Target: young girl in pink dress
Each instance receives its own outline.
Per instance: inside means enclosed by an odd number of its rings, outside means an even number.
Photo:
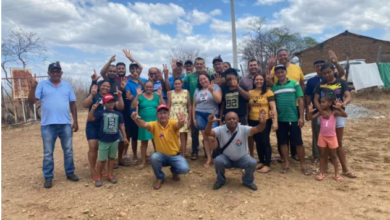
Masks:
[[[320,131],[318,139],[318,145],[321,151],[320,162],[320,173],[316,176],[316,180],[321,180],[325,178],[324,169],[327,162],[328,154],[328,148],[329,150],[331,159],[335,169],[335,173],[333,178],[338,182],[342,182],[343,180],[340,176],[338,170],[338,165],[337,148],[339,147],[337,139],[336,130],[336,116],[343,117],[347,117],[346,112],[342,109],[343,103],[339,100],[335,100],[335,96],[331,95],[320,98],[320,105],[323,112],[328,113],[325,115],[329,115],[329,119],[326,119],[318,112],[313,115],[313,113],[317,110],[313,109],[312,103],[309,107],[309,111],[308,116],[309,120],[315,120],[313,123],[316,123],[316,120],[319,116],[321,123]]]

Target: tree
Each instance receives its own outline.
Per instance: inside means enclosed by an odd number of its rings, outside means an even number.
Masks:
[[[294,54],[299,51],[318,44],[316,40],[310,37],[304,37],[303,39],[299,33],[293,33],[286,27],[279,27],[268,30],[264,29],[264,18],[258,18],[258,19],[250,23],[251,29],[246,38],[240,47],[240,51],[242,60],[246,62],[251,59],[255,59],[259,62],[261,69],[265,69],[268,61],[268,57],[276,54],[277,50],[281,48],[286,48],[290,56],[290,58],[294,57]]]
[[[45,59],[44,54],[47,50],[43,40],[34,32],[27,32],[22,29],[18,29],[10,32],[8,36],[2,39],[2,56],[1,67],[4,72],[6,77],[8,78],[8,74],[7,70],[6,65],[18,65],[22,64],[24,69],[28,63],[40,60],[44,61]]]
[[[192,48],[173,48],[169,53],[169,60],[175,59],[176,60],[180,60],[183,62],[187,61],[185,60],[191,60],[193,63],[196,57],[201,57],[205,59],[205,58],[204,54],[201,54],[199,50],[200,49]]]

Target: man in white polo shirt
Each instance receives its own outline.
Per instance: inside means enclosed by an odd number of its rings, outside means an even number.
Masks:
[[[217,180],[213,187],[214,191],[223,186],[226,182],[225,173],[225,168],[237,168],[244,169],[245,173],[242,178],[243,184],[252,190],[257,190],[257,186],[253,183],[254,179],[254,172],[256,169],[257,161],[249,155],[248,146],[248,137],[263,131],[266,124],[266,113],[264,109],[259,112],[259,119],[260,123],[257,127],[252,127],[239,124],[239,120],[238,115],[234,112],[229,112],[225,117],[226,124],[212,129],[211,130],[213,122],[221,120],[215,117],[215,112],[209,116],[207,125],[205,129],[205,135],[219,139],[219,145],[217,150],[215,151],[220,153],[214,160],[217,176]]]

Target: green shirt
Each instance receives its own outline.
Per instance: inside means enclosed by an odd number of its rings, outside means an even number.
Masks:
[[[183,80],[187,87],[189,91],[191,100],[191,104],[193,104],[193,100],[195,91],[197,89],[198,81],[198,75],[196,71],[195,73],[187,75]]]
[[[297,122],[299,118],[298,115],[298,111],[296,103],[298,98],[303,97],[303,93],[299,83],[288,78],[286,84],[279,84],[279,80],[271,89],[274,93],[278,115],[278,121],[285,122]]]

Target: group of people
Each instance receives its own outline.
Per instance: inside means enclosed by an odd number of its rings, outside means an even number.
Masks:
[[[171,74],[166,64],[161,70],[155,67],[148,69],[148,80],[141,77],[142,65],[133,58],[129,50],[122,50],[131,63],[129,67],[130,74],[126,76],[126,63],[120,62],[115,64],[115,55],[106,63],[98,75],[94,72],[89,94],[83,102],[83,106],[89,109],[86,131],[86,136],[89,146],[88,157],[91,175],[97,187],[101,186],[103,177],[107,177],[111,183],[118,182],[113,173],[116,157],[118,166],[129,166],[132,162],[139,169],[144,169],[149,159],[156,178],[153,188],[160,189],[165,180],[165,175],[162,171],[162,167],[170,165],[173,181],[180,180],[179,174],[186,174],[190,169],[186,159],[187,137],[191,131],[192,145],[191,160],[197,160],[199,149],[199,130],[203,137],[202,141],[206,158],[205,167],[214,164],[218,179],[212,188],[218,189],[226,183],[225,168],[239,168],[243,170],[242,184],[253,190],[257,190],[254,180],[254,171],[265,174],[271,171],[272,150],[270,142],[271,131],[276,132],[278,149],[280,156],[279,160],[283,165],[279,173],[286,174],[290,170],[289,154],[300,163],[302,173],[308,176],[313,174],[306,164],[301,130],[306,121],[312,121],[312,139],[313,163],[320,162],[320,171],[315,178],[321,181],[327,172],[329,156],[335,168],[334,179],[339,182],[343,181],[341,175],[351,178],[357,177],[347,167],[346,157],[342,142],[346,114],[344,110],[351,100],[350,90],[347,83],[343,80],[344,70],[338,63],[337,56],[333,51],[329,51],[329,62],[319,58],[313,65],[318,75],[304,83],[304,76],[300,67],[290,63],[287,49],[280,49],[275,56],[269,57],[268,67],[261,72],[258,62],[254,59],[248,61],[248,73],[242,76],[219,56],[214,58],[212,62],[215,73],[211,74],[207,69],[203,58],[198,57],[193,61],[172,60]],[[74,93],[70,84],[61,80],[62,70],[59,63],[52,63],[48,69],[49,79],[38,83],[33,78],[28,101],[33,104],[39,99],[42,107],[42,118],[41,127],[44,150],[43,170],[46,188],[52,187],[53,171],[53,153],[55,140],[59,137],[64,151],[66,177],[74,182],[79,179],[74,173],[72,141],[72,132],[78,131],[77,112]],[[154,153],[148,157],[147,148],[150,139],[154,148]],[[139,162],[138,151],[137,141],[141,141],[141,157]],[[259,161],[254,160],[254,145],[255,143]],[[129,158],[128,147],[131,143],[133,156]],[[338,172],[338,160],[341,164],[342,172]],[[70,108],[73,118],[73,126],[69,114]]]

